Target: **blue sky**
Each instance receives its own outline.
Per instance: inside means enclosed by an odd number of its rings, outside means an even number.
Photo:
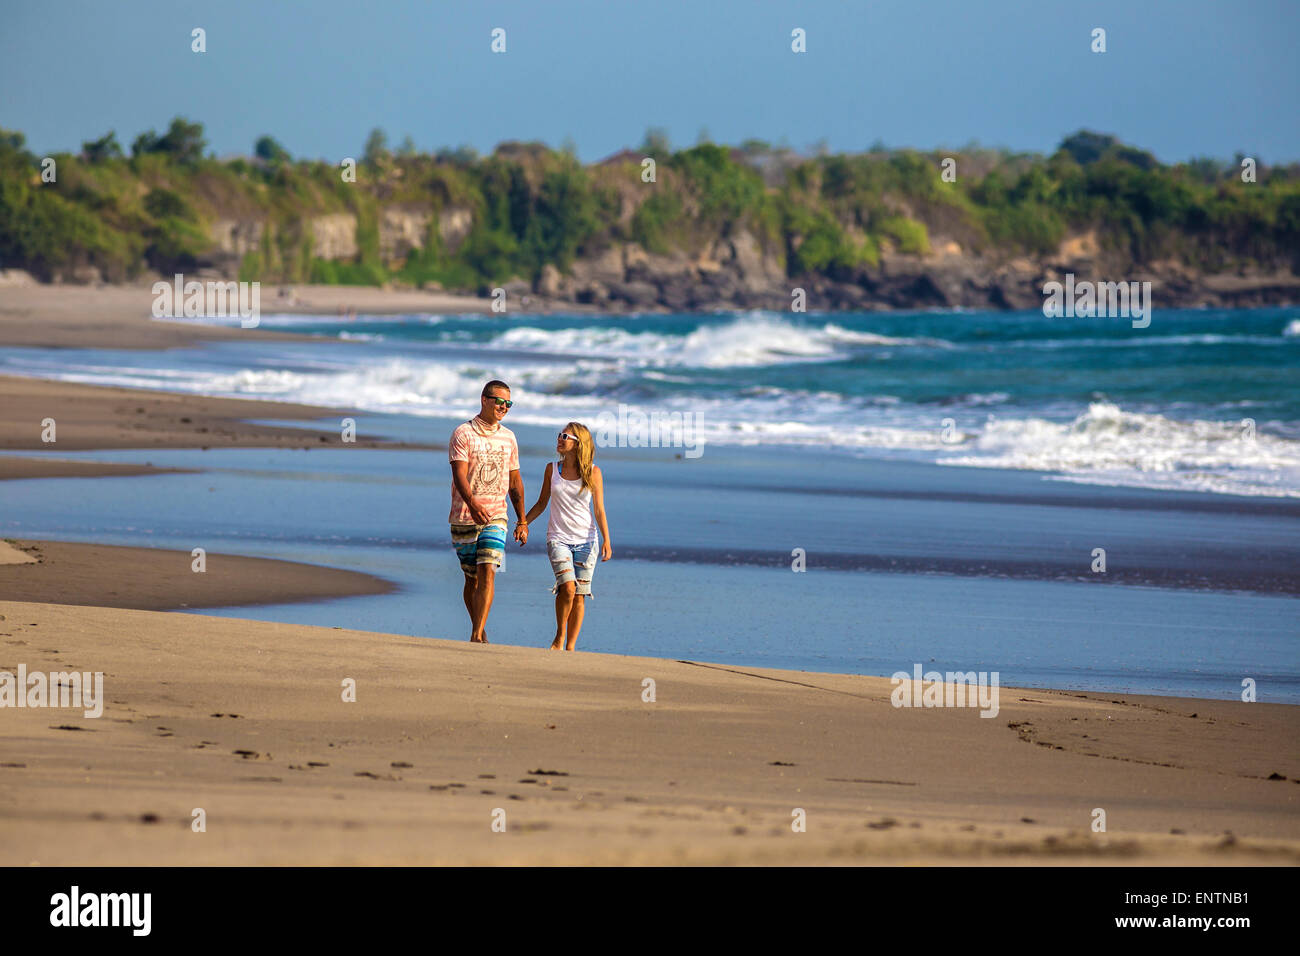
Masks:
[[[665,128],[676,145],[692,145],[704,129],[716,143],[756,137],[804,149],[822,140],[834,151],[858,151],[876,142],[929,149],[968,143],[1050,152],[1069,132],[1086,127],[1115,134],[1169,162],[1205,155],[1229,158],[1238,150],[1271,163],[1300,160],[1300,2],[1293,0],[802,0],[795,2],[712,0],[419,0],[316,0],[312,2],[143,0],[9,4],[0,36],[0,126],[24,132],[36,153],[78,150],[81,143],[114,128],[125,148],[145,128],[163,129],[175,114],[204,123],[210,148],[220,155],[250,152],[257,136],[270,132],[295,155],[332,159],[358,155],[371,128],[382,127],[395,147],[408,133],[423,151],[466,142],[484,153],[506,140],[574,141],[587,162],[640,142],[648,126]],[[1094,55],[1089,49],[1092,28],[1106,28],[1108,52]],[[794,27],[806,29],[808,53],[792,54],[789,35]],[[190,52],[192,27],[207,31],[207,53]],[[507,53],[490,52],[492,28],[506,29]]]

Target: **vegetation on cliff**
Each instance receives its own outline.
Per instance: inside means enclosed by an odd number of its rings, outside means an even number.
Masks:
[[[164,133],[141,133],[127,156],[112,132],[84,144],[80,155],[56,154],[54,182],[43,179],[43,159],[25,149],[23,134],[0,130],[0,267],[24,268],[43,280],[95,273],[111,281],[212,267],[252,280],[376,284],[394,280],[471,290],[517,277],[533,282],[549,264],[564,272],[577,259],[620,241],[638,243],[652,254],[700,257],[717,241],[746,231],[789,276],[820,275],[844,279],[878,264],[883,251],[926,255],[939,240],[985,256],[1051,255],[1069,235],[1092,231],[1111,260],[1138,266],[1169,259],[1209,273],[1241,267],[1300,270],[1300,165],[1256,168],[1256,182],[1243,182],[1241,155],[1231,163],[1205,159],[1169,166],[1108,136],[1081,130],[1049,156],[974,148],[928,152],[875,148],[863,154],[802,156],[752,140],[735,149],[707,143],[673,152],[662,135],[649,135],[642,148],[584,167],[571,154],[538,144],[507,143],[485,158],[465,148],[421,155],[408,143],[394,155],[379,130],[372,134],[349,183],[339,163],[296,159],[269,135],[258,139],[251,159],[206,157],[202,126],[178,117]],[[314,249],[319,218],[342,214],[352,223],[347,256]],[[393,209],[412,215],[424,231],[409,242],[384,243],[385,218]],[[219,224],[253,224],[253,234],[232,245],[219,237]],[[643,158],[655,160],[654,182],[643,181]],[[949,157],[956,181],[942,176]]]

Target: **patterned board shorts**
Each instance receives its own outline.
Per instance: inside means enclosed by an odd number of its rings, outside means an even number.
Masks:
[[[560,584],[576,580],[575,594],[583,596],[593,596],[591,590],[591,582],[597,559],[594,543],[575,545],[569,545],[554,541],[547,541],[548,554],[556,579],[556,585],[551,589],[552,593],[556,592]]]
[[[489,564],[500,569],[505,547],[507,528],[505,519],[494,519],[484,525],[450,525],[452,541],[463,572],[468,578],[475,578],[478,564]]]

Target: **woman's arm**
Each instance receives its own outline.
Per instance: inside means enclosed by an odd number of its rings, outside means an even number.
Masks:
[[[549,502],[553,463],[548,462],[545,468],[539,497],[525,517],[525,522],[530,523],[545,510]]]
[[[603,562],[612,558],[612,548],[604,504],[603,474],[599,466],[593,466],[592,477],[592,493],[594,514],[602,537],[601,558]]]

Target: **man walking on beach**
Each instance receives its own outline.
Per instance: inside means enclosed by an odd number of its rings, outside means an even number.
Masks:
[[[512,404],[509,387],[503,382],[494,380],[483,386],[480,413],[454,430],[448,447],[452,473],[450,524],[452,540],[465,576],[463,598],[471,620],[471,642],[488,643],[485,626],[494,595],[494,577],[502,561],[507,531],[506,490],[518,516],[514,536],[521,546],[527,541],[528,527],[525,515],[525,491],[519,468],[518,446],[513,432],[501,423]]]

